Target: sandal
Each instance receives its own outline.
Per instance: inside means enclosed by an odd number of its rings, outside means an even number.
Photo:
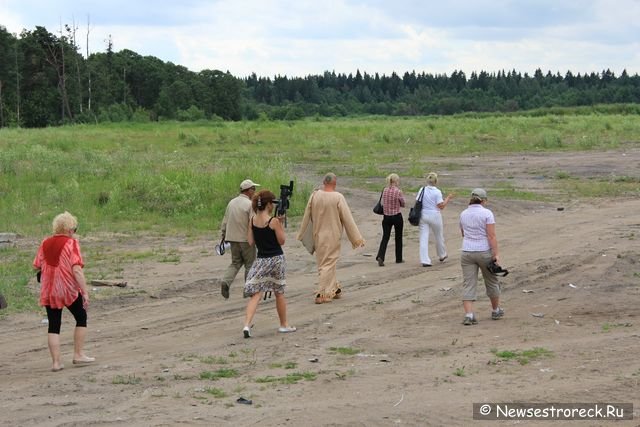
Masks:
[[[96,359],[93,357],[86,357],[82,359],[75,359],[71,362],[75,365],[84,365],[94,363]]]
[[[315,300],[315,304],[320,304],[327,303],[332,301],[332,298],[328,297],[323,297],[319,294],[317,294]]]

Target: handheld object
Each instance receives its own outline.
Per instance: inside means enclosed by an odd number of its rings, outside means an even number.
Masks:
[[[499,275],[503,277],[507,276],[510,272],[508,270],[503,268],[499,265],[493,260],[492,261],[488,263],[487,267],[490,272],[495,275]]]
[[[225,254],[226,251],[230,249],[231,246],[229,242],[226,242],[223,237],[220,243],[215,245],[215,250],[216,254],[221,256]]]

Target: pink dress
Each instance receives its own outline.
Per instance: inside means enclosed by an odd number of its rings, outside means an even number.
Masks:
[[[33,267],[41,269],[41,290],[39,302],[41,306],[48,306],[55,309],[61,309],[71,305],[77,298],[80,290],[73,273],[73,265],[85,266],[80,251],[79,242],[75,239],[65,235],[55,235],[43,241],[33,262]]]

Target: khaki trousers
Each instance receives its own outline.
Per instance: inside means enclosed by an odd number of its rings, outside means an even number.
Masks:
[[[256,247],[250,245],[246,242],[230,242],[231,247],[230,249],[232,258],[231,263],[226,270],[222,280],[226,284],[230,287],[240,269],[244,266],[245,270],[244,278],[246,279],[248,273],[256,257]]]
[[[498,277],[490,272],[487,267],[492,258],[491,251],[473,252],[462,251],[461,258],[461,264],[463,276],[463,301],[476,301],[478,273],[479,269],[482,273],[486,290],[486,295],[491,298],[500,296],[500,287]]]

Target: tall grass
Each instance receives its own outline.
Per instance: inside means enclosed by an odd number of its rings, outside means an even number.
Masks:
[[[640,130],[640,121],[636,115],[583,115],[511,116],[396,118],[380,117],[289,122],[189,123],[160,123],[88,125],[31,130],[0,129],[0,220],[4,230],[27,235],[41,235],[48,232],[50,219],[65,208],[78,216],[84,231],[103,230],[124,227],[128,230],[148,230],[166,233],[202,233],[217,227],[227,201],[237,193],[238,183],[248,177],[277,193],[280,185],[293,179],[300,184],[304,175],[321,174],[329,170],[359,178],[386,176],[390,164],[398,165],[410,174],[423,171],[422,164],[433,159],[470,154],[542,151],[569,151],[613,148],[637,140]],[[312,183],[297,185],[292,200],[292,216],[302,211]]]
[[[599,150],[639,143],[640,125],[637,114],[604,114],[558,115],[474,115],[402,118],[376,117],[336,119],[315,119],[293,122],[259,122],[131,123],[74,126],[40,129],[0,129],[0,232],[11,232],[37,239],[49,234],[52,217],[66,209],[78,217],[83,235],[97,231],[140,232],[197,235],[216,232],[228,201],[238,193],[238,184],[247,177],[278,194],[280,184],[296,181],[290,212],[292,217],[302,213],[316,176],[332,170],[341,175],[355,178],[354,183],[378,190],[383,177],[394,170],[408,177],[421,177],[427,164],[449,164],[448,158],[478,154]],[[31,275],[31,254],[12,249],[0,252],[0,291],[18,299]],[[639,191],[637,177],[627,177],[625,182],[615,182],[618,191]],[[565,178],[561,184],[580,194],[585,183]],[[533,196],[505,187],[505,196],[527,198]],[[598,182],[603,194],[609,194],[610,183]]]
[[[37,299],[33,295],[33,291],[27,286],[30,279],[33,277],[31,263],[35,254],[35,249],[32,251],[23,250],[15,248],[0,249],[0,293],[4,296],[8,303],[8,308],[4,310],[0,311],[0,316],[6,313],[28,311],[37,309],[38,303]]]
[[[62,210],[67,210],[78,216],[83,231],[110,230],[152,230],[164,233],[199,233],[217,227],[228,201],[237,194],[239,183],[248,177],[279,194],[279,186],[294,178],[292,161],[277,151],[248,148],[245,143],[221,143],[216,141],[228,138],[227,134],[203,125],[192,132],[202,141],[203,145],[185,145],[179,135],[179,125],[151,127],[147,125],[120,127],[74,127],[38,130],[10,130],[0,132],[0,174],[1,178],[0,193],[4,202],[0,205],[0,216],[4,229],[26,235],[42,235],[48,232],[51,219]],[[292,215],[302,210],[305,187],[299,187],[297,197],[292,198]]]

